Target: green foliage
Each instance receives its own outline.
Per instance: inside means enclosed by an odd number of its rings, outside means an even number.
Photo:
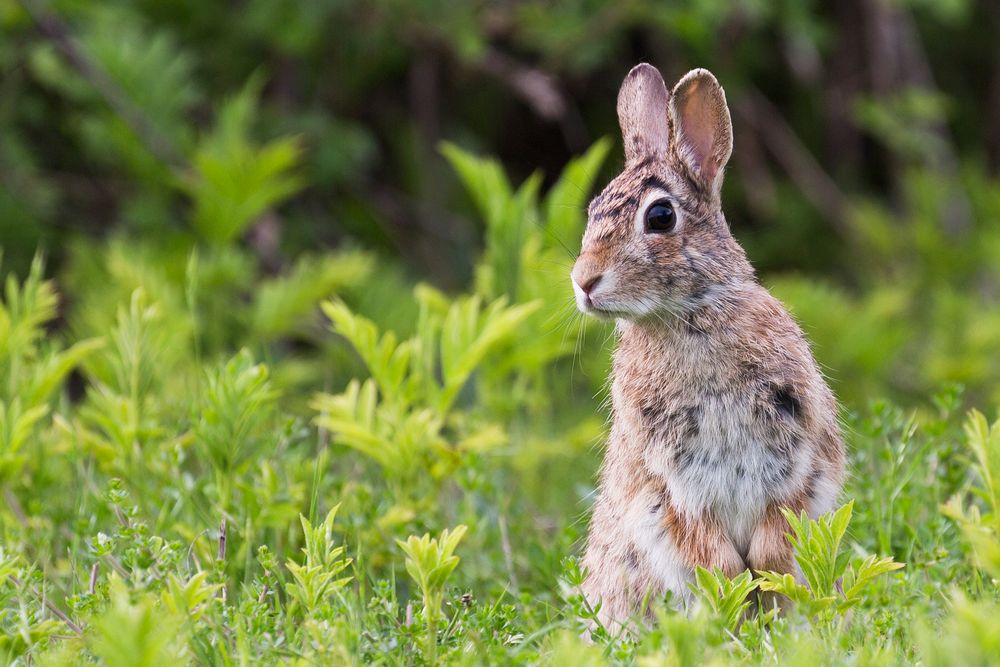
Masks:
[[[343,587],[351,580],[350,576],[337,578],[351,563],[351,559],[342,557],[345,551],[344,547],[334,545],[332,537],[333,522],[339,506],[334,506],[320,525],[313,526],[304,516],[300,516],[306,545],[301,549],[305,556],[305,562],[301,565],[289,559],[284,565],[295,581],[285,586],[289,596],[310,615],[315,615],[324,603],[329,609],[328,597]]]
[[[416,478],[429,472],[432,479],[441,480],[452,473],[465,455],[487,451],[505,442],[507,436],[496,424],[479,420],[452,409],[456,399],[474,372],[498,346],[510,339],[518,326],[540,305],[536,303],[507,306],[503,297],[484,307],[477,295],[451,302],[443,295],[425,286],[416,289],[420,308],[416,336],[401,342],[393,332],[380,333],[372,321],[354,314],[341,302],[328,302],[322,305],[336,332],[348,340],[364,362],[373,378],[363,383],[353,380],[342,394],[319,394],[311,404],[320,414],[315,422],[332,433],[335,440],[374,459],[394,482],[413,485]],[[445,430],[456,435],[451,442],[445,437]]]
[[[894,562],[892,558],[872,556],[851,561],[850,554],[840,547],[851,519],[853,501],[831,514],[812,521],[804,514],[798,516],[787,510],[782,511],[792,530],[789,538],[795,550],[795,559],[806,583],[798,583],[792,575],[769,572],[762,573],[761,590],[778,592],[788,597],[808,615],[828,615],[834,612],[841,614],[860,602],[871,581],[880,575],[902,568],[904,564]]]
[[[745,613],[751,605],[750,594],[757,586],[752,575],[748,569],[730,581],[720,570],[710,571],[698,566],[695,573],[696,585],[692,585],[692,589],[701,602],[706,606],[711,614],[721,620],[724,627],[731,632],[736,630]]]
[[[934,124],[941,121],[945,115],[946,99],[941,95],[931,93],[921,88],[903,90],[886,100],[860,99],[855,102],[855,114],[859,121],[868,127],[902,157],[913,159],[930,159],[940,155],[945,148],[943,137],[933,131]]]
[[[925,626],[918,632],[920,652],[927,666],[934,667],[953,665],[994,665],[1000,652],[1000,643],[996,631],[997,624],[1000,620],[1000,612],[997,605],[983,602],[975,602],[959,594],[953,602],[953,611],[942,628],[938,630]]]
[[[700,569],[691,583],[695,604],[679,610],[673,600],[647,599],[648,613],[624,629],[603,627],[579,589],[586,575],[572,556],[581,542],[604,419],[596,392],[605,380],[607,356],[592,336],[602,325],[558,321],[570,255],[561,245],[580,236],[583,206],[609,145],[602,141],[569,166],[543,197],[539,176],[514,189],[496,161],[445,148],[484,217],[487,244],[468,292],[445,293],[424,283],[403,291],[406,274],[388,259],[360,251],[320,252],[275,265],[236,239],[253,223],[246,211],[195,236],[183,230],[151,241],[120,233],[102,243],[74,241],[64,270],[48,281],[40,259],[6,285],[0,312],[0,655],[14,664],[606,664],[643,665],[988,664],[996,653],[998,513],[1000,428],[975,411],[962,423],[962,393],[951,387],[905,411],[884,398],[846,413],[853,472],[842,509],[817,519],[786,514],[801,578],[765,572],[728,578]],[[883,378],[893,367],[862,329],[914,343],[910,331],[894,322],[915,306],[910,289],[856,295],[799,279],[780,282],[808,325],[827,326],[879,396],[889,392]],[[240,131],[251,156],[262,150],[245,125]],[[783,613],[768,608],[769,595],[791,598]],[[841,306],[858,315],[855,322],[840,322]],[[323,313],[333,332],[317,327]]]
[[[145,446],[156,443],[162,434],[155,405],[149,394],[160,387],[172,365],[169,361],[170,347],[164,334],[168,330],[161,327],[162,313],[156,305],[149,303],[141,289],[132,294],[128,308],[119,308],[116,326],[110,332],[111,343],[91,365],[93,382],[88,391],[86,404],[79,411],[79,433],[85,447],[94,453],[99,460],[122,472],[132,472],[146,452],[142,452]]]
[[[200,235],[211,243],[224,243],[235,239],[266,210],[289,197],[302,187],[302,179],[293,172],[300,159],[301,147],[295,138],[281,138],[257,146],[250,133],[250,124],[255,115],[255,101],[259,93],[259,79],[252,79],[241,93],[228,100],[221,109],[216,128],[201,140],[192,157],[192,173],[183,175],[179,182],[195,203],[191,222]]]
[[[19,285],[13,275],[8,276],[5,286],[3,309],[0,313],[0,350],[5,358],[8,375],[15,369],[10,367],[15,366],[14,356],[33,352],[43,335],[43,325],[55,316],[57,300],[52,283],[42,280],[43,265],[40,257],[36,256],[28,276],[23,285]],[[6,386],[16,383],[17,378],[9,377]]]
[[[0,309],[0,483],[16,478],[28,459],[22,450],[36,432],[36,426],[49,415],[51,395],[71,371],[103,344],[99,339],[82,340],[64,350],[44,340],[44,327],[56,317],[57,299],[53,283],[42,279],[44,267],[41,257],[36,255],[27,278],[20,285],[13,275],[8,276]]]
[[[210,575],[209,571],[201,571],[194,574],[185,581],[174,574],[169,575],[166,587],[162,594],[162,604],[173,614],[181,617],[186,616],[195,621],[199,620],[208,610],[209,604],[213,597],[223,588],[223,584],[213,584],[208,581]]]
[[[358,252],[347,252],[342,254],[317,257],[306,255],[298,259],[287,275],[263,280],[257,287],[251,318],[251,325],[254,336],[259,339],[271,339],[295,332],[315,309],[316,304],[333,294],[355,285],[363,284],[372,275],[373,263],[371,256]]]
[[[208,375],[203,398],[192,417],[194,439],[214,467],[231,474],[240,472],[241,466],[254,457],[263,445],[262,434],[267,432],[269,423],[273,415],[276,394],[269,385],[267,368],[261,364],[255,364],[247,350],[242,350],[238,355],[226,363],[224,367]]]
[[[901,218],[890,206],[871,200],[859,200],[852,209],[850,219],[855,257],[849,270],[855,289],[788,276],[765,280],[801,321],[814,342],[818,358],[829,368],[832,382],[844,398],[857,401],[889,392],[893,398],[920,399],[943,385],[962,384],[970,398],[992,404],[1000,400],[995,381],[1000,369],[995,351],[1000,343],[1000,310],[990,293],[1000,281],[996,251],[1000,248],[1000,186],[976,165],[946,178],[924,166],[914,166],[901,177],[900,198],[908,214]]]
[[[994,577],[1000,577],[1000,419],[990,425],[982,413],[972,410],[965,424],[966,441],[974,456],[972,467],[979,480],[979,485],[973,489],[985,507],[984,512],[974,503],[966,510],[962,497],[955,495],[943,510],[960,525],[965,538],[972,547],[980,565]]]
[[[0,477],[13,477],[25,460],[19,452],[32,432],[34,425],[46,415],[48,411],[47,406],[39,405],[26,410],[22,409],[20,399],[15,398],[9,405],[0,403]]]
[[[975,456],[974,469],[980,479],[980,493],[989,511],[982,518],[984,522],[993,524],[998,536],[1000,536],[1000,419],[989,425],[984,415],[974,409],[970,414],[965,426],[968,446]]]
[[[73,109],[66,121],[68,130],[78,137],[80,146],[92,160],[107,167],[122,166],[128,175],[155,190],[163,187],[169,182],[169,168],[161,162],[163,146],[175,145],[185,150],[190,146],[192,131],[186,117],[203,96],[195,77],[196,59],[169,31],[153,28],[129,7],[118,5],[94,5],[86,9],[87,20],[82,23],[80,42],[83,51],[101,67],[112,84],[121,88],[123,96],[144,119],[144,127],[138,128],[132,119],[122,117],[118,109],[108,108],[99,91],[78,75],[61,59],[55,47],[47,43],[39,43],[30,51],[32,71],[44,84],[73,102]]]
[[[24,583],[33,572],[28,568],[23,568],[17,557],[8,554],[0,548],[0,599],[3,603],[3,610],[0,614],[0,627],[4,631],[0,635],[0,655],[4,655],[8,660],[45,646],[48,640],[63,630],[64,626],[60,621],[44,617],[39,609],[18,600],[19,595],[32,593],[31,589]]]
[[[152,667],[162,665],[184,665],[183,646],[180,635],[181,622],[179,617],[156,608],[154,600],[147,596],[142,596],[136,601],[131,600],[130,593],[121,580],[112,578],[109,585],[111,590],[111,603],[109,609],[95,622],[93,630],[92,650],[102,663],[111,667]]]
[[[426,625],[425,649],[424,658],[431,664],[435,663],[437,651],[437,628],[445,586],[449,577],[458,565],[460,559],[453,553],[467,531],[467,526],[461,525],[452,530],[445,529],[438,538],[432,538],[426,533],[422,537],[410,536],[405,542],[397,539],[397,543],[407,556],[406,570],[418,585],[423,599],[423,613]]]

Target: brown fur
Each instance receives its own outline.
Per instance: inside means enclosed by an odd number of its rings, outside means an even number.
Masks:
[[[646,593],[672,592],[684,599],[695,566],[720,567],[730,577],[747,568],[796,572],[780,506],[815,515],[832,509],[843,477],[844,457],[834,398],[823,379],[799,328],[785,310],[757,281],[746,255],[731,235],[718,199],[723,171],[732,149],[732,132],[724,93],[715,78],[704,70],[693,70],[669,93],[656,68],[640,64],[625,78],[617,105],[627,154],[624,170],[591,202],[582,251],[571,275],[581,310],[617,320],[618,341],[612,376],[613,423],[606,450],[584,563],[589,573],[584,591],[608,623],[624,623]],[[644,227],[644,213],[651,203],[669,201],[678,219],[674,229],[654,233]]]
[[[790,510],[797,515],[806,510],[809,498],[807,490],[804,489],[782,504],[775,502],[770,503],[759,521],[751,540],[747,558],[747,566],[757,572],[764,571],[793,572],[793,550],[787,535],[790,531],[790,527],[781,510],[783,508]]]
[[[711,512],[706,512],[694,519],[686,517],[668,503],[665,507],[664,523],[682,556],[692,567],[699,566],[709,570],[721,569],[727,577],[735,577],[747,567],[721,524]]]

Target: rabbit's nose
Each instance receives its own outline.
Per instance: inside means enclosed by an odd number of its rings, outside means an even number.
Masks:
[[[578,262],[571,273],[571,277],[576,284],[584,294],[589,295],[596,287],[603,277],[603,273],[595,267],[592,263],[584,261],[585,262]]]
[[[587,278],[584,282],[580,283],[580,288],[585,294],[589,295],[594,288],[598,285],[602,278],[602,274],[597,274]]]

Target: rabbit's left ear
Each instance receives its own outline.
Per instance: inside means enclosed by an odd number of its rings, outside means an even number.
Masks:
[[[627,167],[649,160],[663,160],[667,157],[669,138],[669,127],[667,113],[669,94],[661,74],[655,67],[646,63],[641,63],[633,68],[625,78],[620,89],[617,104],[617,111],[622,132]]]
[[[714,76],[706,69],[695,69],[686,74],[676,85],[670,98],[669,109],[673,134],[674,151],[687,167],[697,182],[712,196],[717,196],[721,187],[723,170],[731,155],[733,142],[731,119],[724,91]]]

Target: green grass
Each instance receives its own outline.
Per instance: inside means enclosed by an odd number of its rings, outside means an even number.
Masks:
[[[597,627],[591,644],[580,638],[596,614],[582,597],[579,561],[606,417],[601,406],[610,332],[599,323],[575,318],[565,285],[566,241],[579,236],[582,206],[608,145],[601,142],[539,201],[538,178],[515,190],[495,163],[446,148],[487,222],[486,248],[468,292],[449,296],[427,285],[408,286],[382,260],[355,251],[305,258],[280,276],[261,276],[252,256],[229,233],[245,221],[226,222],[224,233],[153,244],[127,237],[76,247],[66,271],[50,282],[39,260],[25,279],[8,281],[0,310],[0,656],[12,664],[199,665],[290,664],[872,664],[1000,664],[1000,425],[964,408],[963,394],[954,387],[929,395],[907,410],[877,399],[844,411],[852,470],[841,510],[816,522],[790,517],[793,541],[809,587],[775,575],[725,577],[699,571],[694,609],[679,613],[665,600],[651,600],[656,620],[622,636]],[[757,588],[786,594],[797,602],[788,614],[745,617],[747,599]]]

